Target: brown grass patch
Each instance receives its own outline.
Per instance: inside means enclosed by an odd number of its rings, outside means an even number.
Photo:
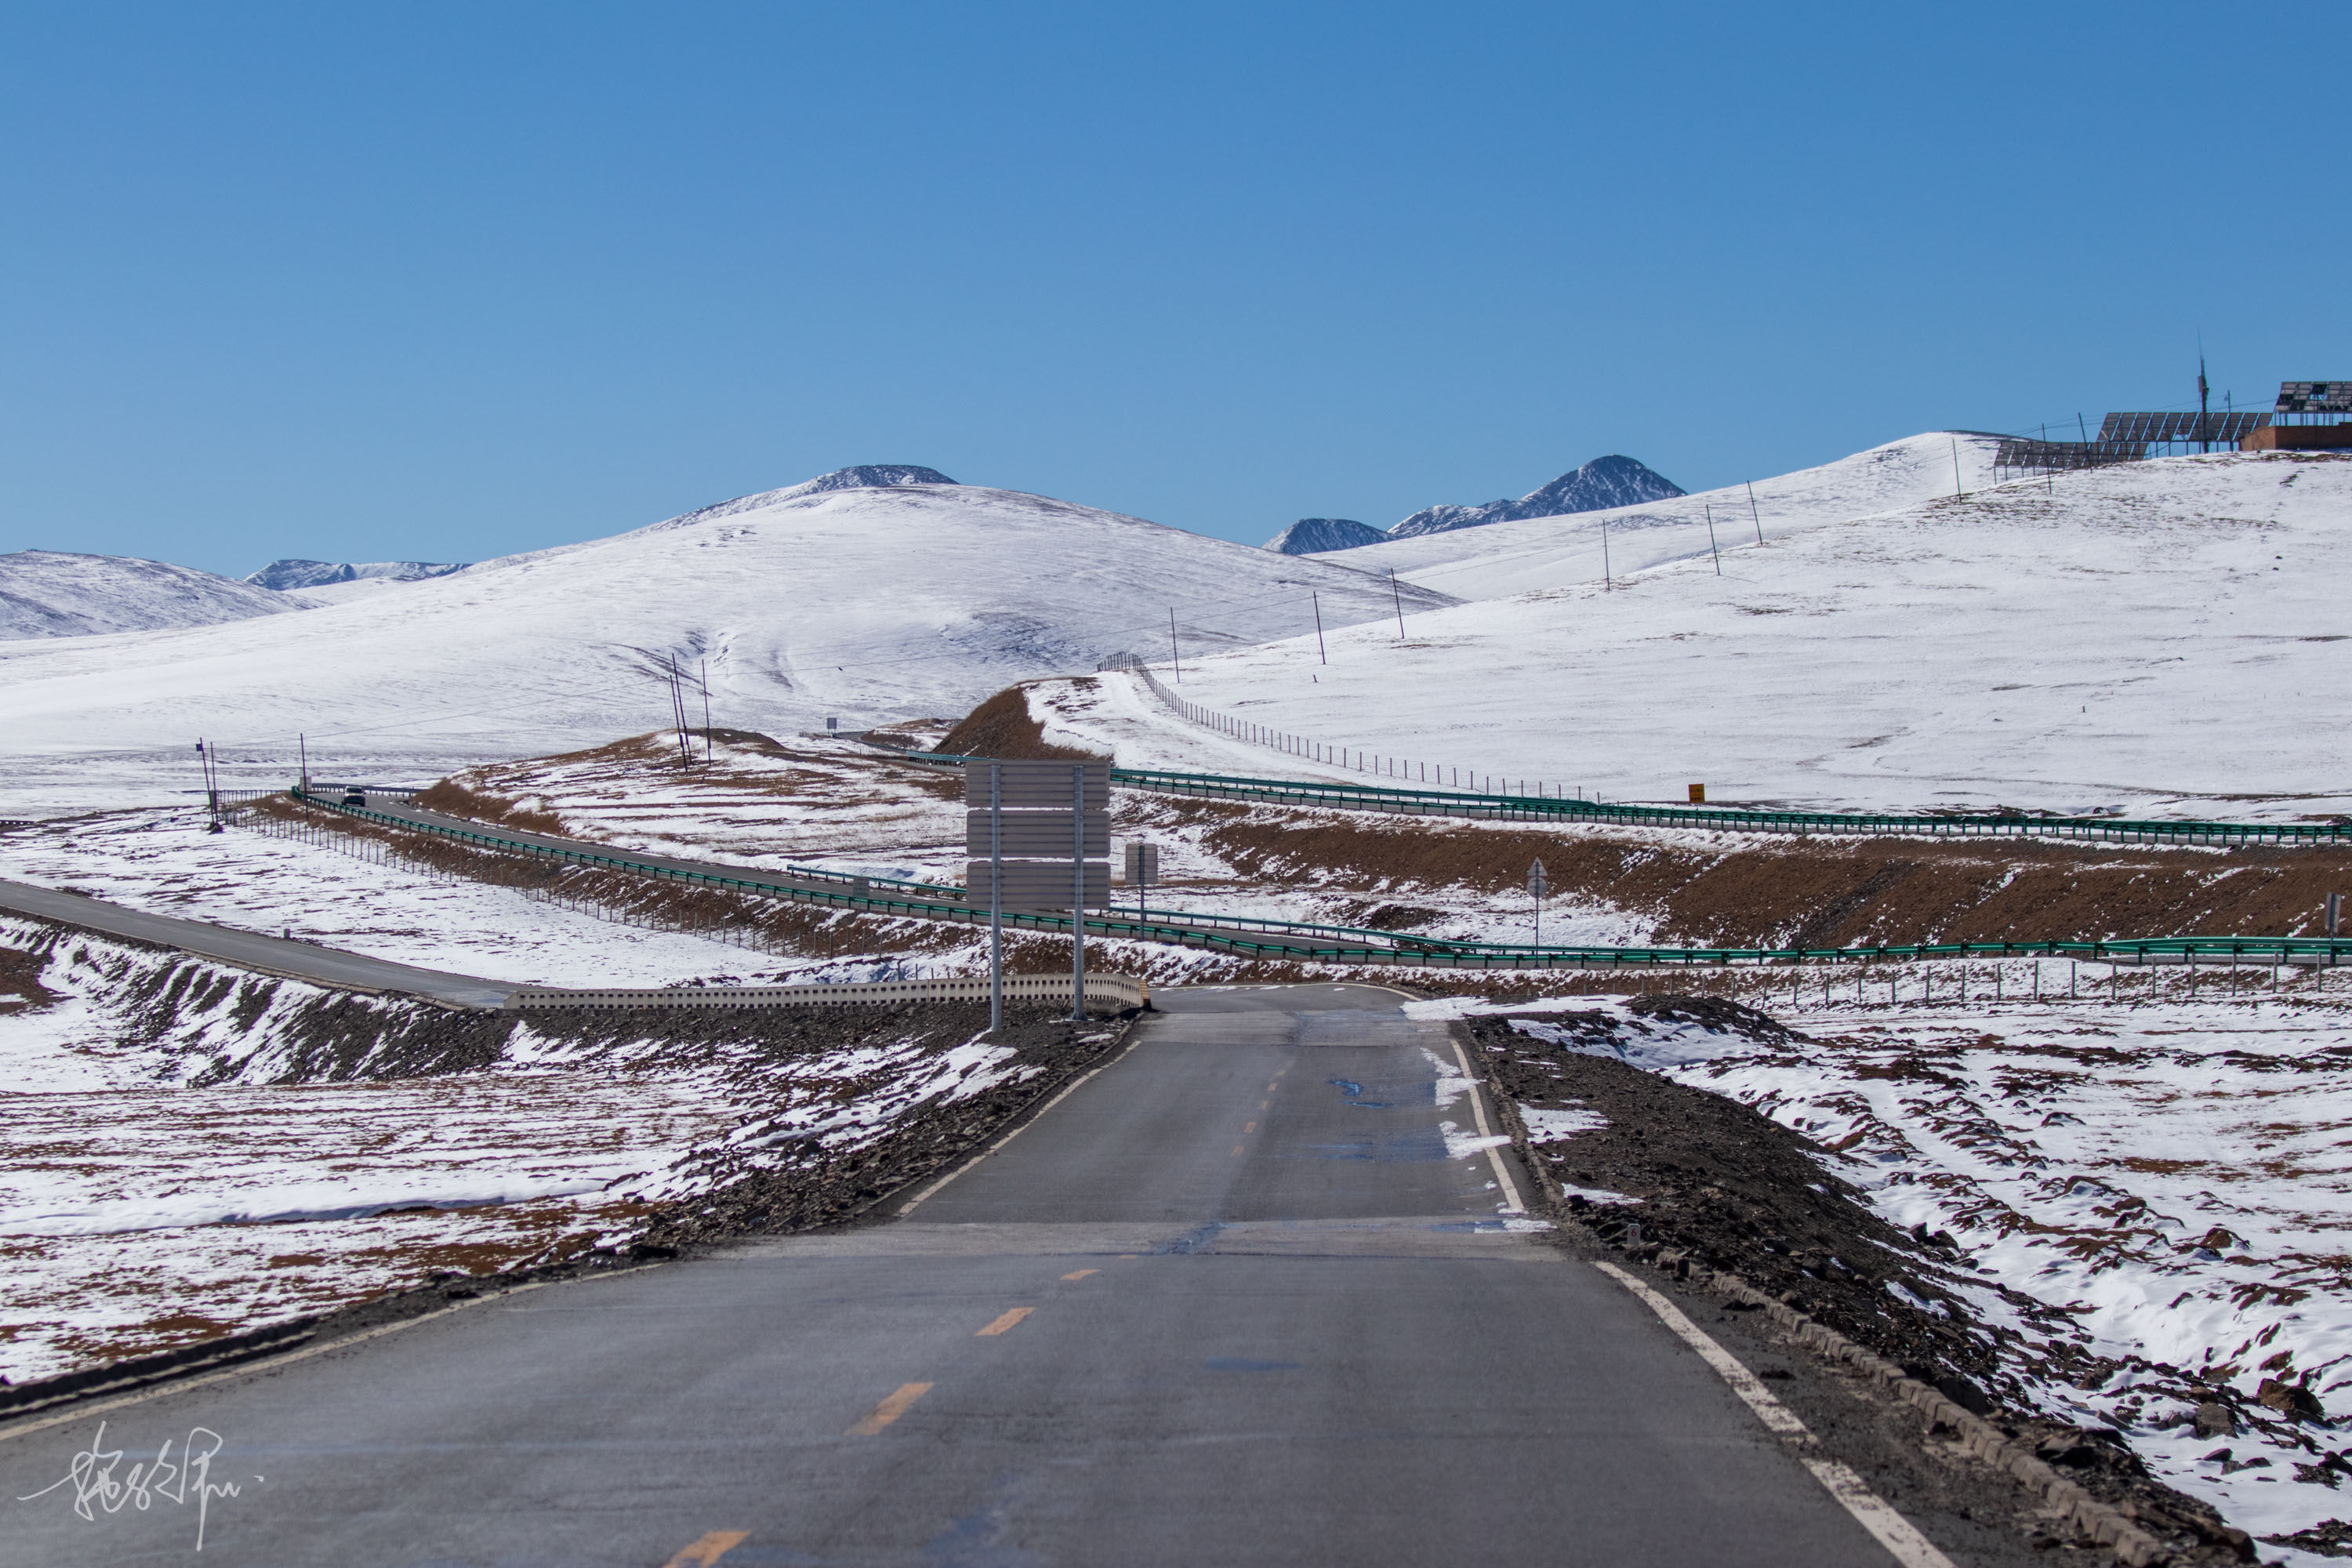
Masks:
[[[483,792],[475,792],[445,778],[416,796],[417,805],[448,816],[504,826],[516,830],[560,837],[566,833],[566,826],[557,813],[523,808],[516,800]]]

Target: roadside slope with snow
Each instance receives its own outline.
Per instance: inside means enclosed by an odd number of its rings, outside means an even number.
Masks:
[[[556,752],[668,723],[667,660],[695,678],[708,660],[713,720],[772,731],[959,713],[1022,678],[1087,670],[1112,652],[1165,650],[1172,611],[1187,658],[1311,630],[1315,591],[1329,627],[1393,614],[1386,577],[1269,552],[1059,500],[980,487],[917,483],[844,489],[803,486],[710,508],[617,537],[505,559],[317,610],[194,631],[0,645],[0,747],[15,782],[102,755],[109,769],[180,764],[194,736],[210,736],[231,758],[265,757],[274,784],[306,731],[314,764],[357,769],[393,757],[404,772],[442,773],[451,763]],[[1408,589],[1407,610],[1446,603],[1442,595]]]
[[[1998,487],[1850,521],[1820,523],[1724,552],[1721,576],[1703,552],[1615,583],[1576,582],[1409,617],[1407,641],[1376,622],[1329,637],[1327,666],[1309,637],[1188,664],[1181,692],[1193,701],[1272,727],[1427,766],[1578,786],[1612,799],[1683,799],[1685,784],[1705,782],[1711,801],[1874,809],[2007,805],[2074,812],[2111,806],[2159,816],[2298,818],[2352,811],[2352,739],[2344,724],[2352,658],[2341,605],[2352,595],[2352,563],[2340,544],[2352,503],[2352,457],[2231,454],[2170,458]],[[1176,721],[1130,677],[1107,678],[1091,691],[1042,690],[1057,721],[1048,738],[1115,746],[1122,763],[1298,773],[1298,761]],[[1500,524],[1350,556],[1492,538],[1521,525]],[[1475,593],[1474,559],[1423,578]]]

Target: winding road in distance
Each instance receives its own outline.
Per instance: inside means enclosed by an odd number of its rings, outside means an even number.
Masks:
[[[1523,1173],[1474,1137],[1481,1121],[1444,1026],[1407,1020],[1388,991],[1339,985],[1169,992],[1118,1057],[975,1163],[865,1224],[742,1243],[698,1259],[497,1296],[385,1335],[93,1410],[0,1427],[0,1563],[15,1568],[191,1562],[293,1568],[766,1568],[789,1564],[1123,1565],[1559,1563],[1881,1567],[1897,1561],[1635,1295],[1529,1228],[1505,1228]],[[18,1501],[62,1479],[104,1420],[104,1446],[146,1455],[197,1428],[219,1436],[209,1474],[241,1489],[209,1500],[201,1559],[194,1500],[76,1518],[69,1486]]]

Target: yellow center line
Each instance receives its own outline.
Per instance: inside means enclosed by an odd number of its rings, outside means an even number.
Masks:
[[[1270,1108],[1270,1100],[1261,1102],[1260,1110],[1263,1111]]]
[[[1245,1124],[1244,1131],[1245,1135],[1254,1131],[1256,1124],[1254,1119]]]
[[[1022,1307],[1007,1310],[976,1333],[975,1337],[983,1337],[1002,1335],[1018,1324],[1034,1311],[1034,1308]]]
[[[714,1531],[707,1533],[679,1552],[665,1564],[663,1568],[709,1568],[726,1552],[748,1539],[747,1531]]]
[[[1277,1087],[1278,1079],[1274,1081],[1270,1081],[1266,1087],[1266,1091],[1270,1093],[1276,1090]]]
[[[903,1415],[908,1408],[934,1386],[931,1383],[909,1383],[904,1384],[877,1405],[871,1413],[845,1434],[848,1436],[872,1436],[877,1434]]]
[[[1076,1270],[1061,1276],[1062,1279],[1067,1281],[1079,1280],[1097,1273],[1097,1269],[1090,1268]]]

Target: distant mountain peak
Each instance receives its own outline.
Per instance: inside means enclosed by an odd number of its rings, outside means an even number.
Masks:
[[[793,488],[806,493],[851,489],[883,488],[904,485],[954,485],[958,482],[933,468],[914,465],[858,465],[837,469]]]
[[[1614,509],[1683,496],[1686,492],[1637,460],[1622,455],[1610,455],[1596,458],[1515,500],[1500,500],[1476,506],[1442,505],[1424,509],[1395,525],[1384,537],[1400,539],[1496,522]]]
[[[278,591],[312,587],[366,579],[404,583],[426,580],[461,570],[466,563],[442,563],[415,562],[331,563],[285,557],[242,579],[249,584]]]
[[[1327,518],[1300,519],[1272,539],[1263,547],[1279,553],[1297,555],[1347,549],[1377,542],[1387,537],[1381,531],[1357,520]]]
[[[959,482],[934,469],[919,465],[852,465],[791,486],[709,505],[655,526],[661,528],[678,527],[757,510],[824,492],[866,489],[885,489],[907,486],[957,486]]]

